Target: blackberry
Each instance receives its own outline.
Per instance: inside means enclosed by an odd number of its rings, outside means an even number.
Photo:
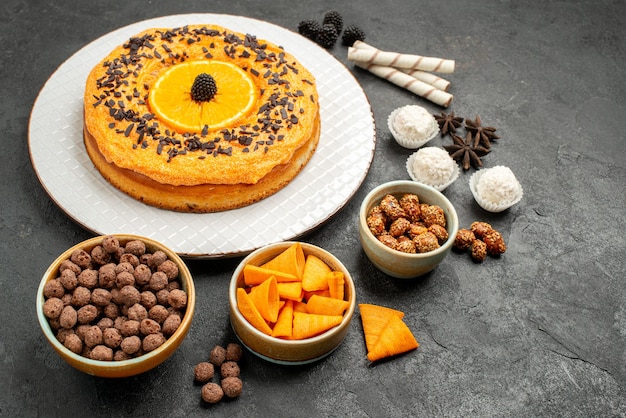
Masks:
[[[321,30],[321,25],[317,21],[313,20],[302,20],[298,25],[298,32],[302,35],[311,40],[315,41],[317,38]]]
[[[336,27],[335,28],[338,34],[342,33],[343,25],[343,19],[341,15],[336,11],[328,11],[324,16],[323,20],[323,24],[331,24]]]
[[[339,36],[338,32],[333,24],[324,24],[319,34],[317,39],[317,43],[324,48],[327,49],[331,48],[336,42]]]
[[[202,73],[195,77],[191,90],[191,96],[193,100],[198,102],[207,101],[207,102],[211,100],[217,92],[217,87],[214,79],[210,74]]]
[[[345,30],[342,37],[342,44],[346,46],[351,46],[357,41],[364,41],[365,37],[365,33],[359,27],[354,25],[349,25]]]

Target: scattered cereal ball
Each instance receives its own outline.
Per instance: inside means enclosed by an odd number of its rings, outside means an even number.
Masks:
[[[166,275],[170,281],[175,279],[178,277],[179,271],[179,270],[177,266],[173,261],[169,260],[165,260],[157,267],[157,271],[160,271],[166,274]]]
[[[43,311],[44,315],[48,318],[58,318],[61,314],[64,307],[64,303],[61,299],[56,297],[53,297],[46,300],[43,305]]]
[[[78,280],[76,275],[73,270],[69,269],[64,269],[66,270],[62,271],[59,277],[59,281],[62,285],[65,290],[71,291],[76,288],[78,284]]]
[[[434,234],[430,232],[426,232],[414,238],[413,242],[414,241],[417,252],[422,253],[429,252],[434,250],[440,247],[439,242],[437,238]]]
[[[226,355],[225,359],[228,361],[233,361],[237,362],[241,360],[243,353],[243,349],[242,349],[241,345],[234,343],[229,343],[226,348]]]
[[[182,320],[180,315],[176,314],[170,314],[164,321],[162,327],[162,331],[165,335],[170,336],[174,334],[180,325]]]
[[[140,338],[135,335],[124,338],[121,342],[120,347],[123,352],[129,355],[132,355],[138,352],[141,348],[142,343]]]
[[[77,310],[77,320],[79,324],[88,324],[95,320],[98,316],[98,310],[95,306],[91,304],[86,304],[88,305],[83,306]]]
[[[43,293],[45,298],[53,298],[51,297],[61,298],[65,294],[65,290],[63,286],[59,280],[49,280],[44,286]]]
[[[92,348],[103,343],[103,332],[98,326],[94,325],[88,328],[85,333],[84,338],[84,344],[88,347]],[[112,352],[111,355],[112,358]]]
[[[174,289],[169,292],[168,301],[169,305],[176,309],[182,309],[186,307],[187,301],[187,295],[185,291],[178,289]]]
[[[471,246],[476,237],[472,231],[468,229],[463,228],[458,230],[457,235],[456,235],[453,248],[459,251],[464,251],[468,250]]]
[[[102,241],[102,246],[105,251],[109,253],[113,253],[117,252],[120,248],[120,244],[118,239],[116,237],[112,236],[108,235],[110,236],[105,236]]]
[[[144,335],[148,335],[155,334],[161,332],[161,327],[158,322],[148,318],[146,318],[140,321],[140,332]]]
[[[201,394],[203,401],[213,404],[219,402],[223,398],[224,392],[220,385],[210,382],[204,385],[201,390]]]
[[[221,384],[223,392],[227,397],[234,398],[240,396],[242,392],[242,380],[238,377],[228,377],[221,380]]]
[[[201,362],[195,366],[194,371],[194,377],[195,381],[202,383],[207,383],[213,378],[214,374],[214,365],[208,362]]]
[[[82,269],[86,269],[91,268],[91,256],[85,251],[81,249],[77,249],[72,252],[70,257],[70,261],[71,261]]]
[[[124,248],[126,253],[130,253],[135,255],[135,256],[139,257],[145,253],[146,251],[146,247],[144,242],[140,240],[132,240],[134,241],[129,241],[125,246]]]
[[[146,336],[143,341],[142,347],[145,352],[150,352],[162,345],[165,341],[165,336],[161,333],[151,334]]]
[[[483,241],[477,239],[472,243],[471,250],[471,256],[474,261],[479,262],[483,262],[487,254],[486,245]]]
[[[121,344],[123,338],[120,332],[115,328],[106,328],[103,330],[102,337],[103,342],[107,347],[114,348],[118,348]]]
[[[63,309],[59,318],[60,326],[66,329],[71,329],[76,325],[77,321],[77,312],[73,306],[67,304]]]
[[[216,345],[211,351],[209,357],[209,361],[213,364],[220,367],[225,360],[226,356],[226,350],[222,346]]]
[[[139,303],[137,303],[129,307],[127,314],[128,318],[134,320],[141,321],[147,318],[148,316],[148,312],[144,306]]]
[[[489,223],[477,221],[473,222],[470,226],[470,230],[475,234],[476,238],[480,239],[482,240],[485,235],[489,232],[493,230],[492,226]]]
[[[75,306],[79,307],[83,306],[89,303],[91,298],[91,291],[85,287],[81,286],[77,286],[72,295],[71,303]]]
[[[486,246],[487,253],[492,256],[498,256],[502,254],[506,251],[506,245],[502,236],[501,233],[495,230],[493,230],[484,235],[483,240],[485,242]]]
[[[240,373],[240,369],[236,361],[226,361],[221,365],[220,372],[222,378],[233,377],[239,377]]]
[[[98,265],[103,265],[109,263],[111,259],[111,257],[110,253],[106,252],[103,246],[99,245],[97,246],[96,246],[92,249],[90,254],[92,261]]]
[[[90,354],[90,358],[94,360],[105,361],[112,361],[114,356],[113,355],[113,351],[111,348],[104,345],[97,345],[91,350]]]
[[[64,346],[67,348],[71,351],[77,354],[81,353],[83,348],[83,344],[80,338],[75,334],[69,334],[65,336]]]

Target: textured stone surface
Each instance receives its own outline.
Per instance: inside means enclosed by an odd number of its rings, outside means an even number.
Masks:
[[[6,0],[0,14],[0,34],[2,40],[0,122],[4,154],[1,170],[0,275],[0,376],[0,416],[188,416],[197,416],[209,412],[232,416],[434,416],[625,416],[626,407],[626,305],[625,262],[626,168],[623,117],[626,112],[626,54],[625,5],[618,1],[521,2],[501,1],[394,1],[392,7],[377,8],[374,1],[308,3],[233,1],[190,1],[82,2]],[[454,100],[449,110],[471,118],[479,113],[485,124],[496,126],[501,137],[484,160],[485,166],[507,165],[515,172],[526,192],[520,204],[500,214],[488,214],[475,204],[467,184],[471,172],[464,173],[445,193],[456,207],[462,227],[477,219],[490,222],[505,235],[509,250],[500,258],[474,264],[467,255],[451,254],[437,270],[420,280],[396,281],[376,271],[358,247],[357,211],[361,200],[370,189],[385,181],[408,178],[403,166],[409,152],[395,144],[386,127],[386,117],[395,107],[418,103],[434,113],[441,109],[347,63],[345,47],[337,44],[330,52],[351,69],[369,97],[377,123],[377,148],[370,174],[352,200],[332,220],[302,239],[328,249],[344,261],[356,280],[358,301],[394,307],[406,311],[406,321],[421,345],[415,352],[375,365],[368,364],[358,312],[343,345],[327,359],[308,366],[286,368],[269,364],[248,354],[241,364],[244,390],[240,398],[208,407],[201,404],[199,386],[193,383],[193,365],[207,359],[212,346],[235,341],[228,320],[227,285],[238,259],[189,262],[196,281],[198,300],[194,324],[182,348],[164,364],[141,376],[112,382],[84,375],[68,366],[53,352],[37,326],[34,299],[39,280],[49,263],[66,248],[90,236],[58,209],[40,185],[29,161],[27,135],[30,109],[46,79],[65,60],[96,37],[137,20],[172,14],[198,12],[241,14],[295,29],[299,20],[322,17],[332,7],[342,12],[345,24],[357,24],[365,30],[368,42],[383,49],[456,59],[456,72],[448,76]],[[431,144],[439,147],[451,140],[437,137]]]

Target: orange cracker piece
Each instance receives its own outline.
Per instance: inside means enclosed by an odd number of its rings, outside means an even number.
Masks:
[[[345,281],[343,272],[338,271],[333,271],[327,275],[327,279],[329,287],[329,291],[330,297],[341,300],[345,300],[344,289]]]
[[[294,301],[294,312],[300,312],[307,313],[306,304],[305,302],[301,301]]]
[[[370,304],[359,304],[360,313],[364,334],[366,345],[368,352],[372,350],[376,344],[378,339],[391,316],[396,316],[401,319],[404,317],[404,313],[401,311],[382,306]]]
[[[249,297],[263,318],[267,321],[272,323],[277,321],[280,300],[277,288],[276,278],[273,275],[262,283],[252,287],[249,293]]]
[[[313,337],[322,333],[340,324],[343,318],[341,315],[323,315],[298,312],[294,311],[293,318],[293,332],[292,339],[303,339]]]
[[[304,300],[309,300],[313,295],[317,295],[321,296],[330,297],[330,293],[328,289],[324,289],[326,290],[321,290],[306,292],[304,292],[303,297]]]
[[[237,305],[239,310],[246,320],[258,330],[268,335],[271,335],[272,330],[263,318],[250,299],[248,293],[242,288],[237,288]]]
[[[302,283],[298,281],[299,282],[291,282],[277,283],[277,288],[280,299],[288,299],[296,301],[301,301],[303,297]]]
[[[345,311],[349,306],[349,302],[344,300],[335,299],[335,298],[321,296],[317,295],[313,295],[307,302],[307,312],[312,314],[333,315],[343,315]]]
[[[292,337],[293,329],[293,316],[294,310],[293,308],[294,304],[294,300],[287,300],[282,308],[279,313],[278,318],[273,328],[271,336],[279,338],[284,338],[288,339]]]
[[[292,282],[300,280],[295,275],[276,270],[269,269],[249,264],[247,264],[243,270],[244,281],[247,286],[253,286],[261,283],[271,276],[275,276],[277,283],[288,282]]]
[[[391,315],[389,320],[385,326],[376,343],[372,350],[367,352],[367,359],[373,362],[388,357],[404,353],[418,348],[419,344],[406,324],[397,316]]]
[[[288,274],[295,275],[298,279],[302,278],[305,262],[305,256],[301,245],[299,242],[292,245],[269,261],[262,265],[261,267],[266,269],[275,270]]]
[[[303,289],[306,291],[312,291],[328,289],[328,285],[327,274],[331,272],[330,267],[321,259],[314,255],[308,255],[306,258],[302,279]]]

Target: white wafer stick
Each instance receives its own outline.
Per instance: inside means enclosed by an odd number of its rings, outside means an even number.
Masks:
[[[389,52],[376,49],[361,48],[349,47],[348,52],[348,60],[390,67],[415,69],[425,71],[429,71],[445,73],[454,73],[455,61],[439,58],[408,54],[402,54],[394,52]]]
[[[404,68],[398,68],[399,70],[404,72],[414,77],[419,80],[434,86],[439,89],[447,92],[450,86],[450,82],[445,79],[424,71],[412,69]],[[377,50],[379,49],[362,41],[357,40],[353,45],[354,48],[360,48],[372,50]]]
[[[446,92],[438,89],[392,67],[371,64],[355,61],[355,65],[365,69],[378,76],[391,82],[396,85],[404,88],[419,96],[427,99],[434,103],[444,107],[448,107],[452,100],[453,96]]]

